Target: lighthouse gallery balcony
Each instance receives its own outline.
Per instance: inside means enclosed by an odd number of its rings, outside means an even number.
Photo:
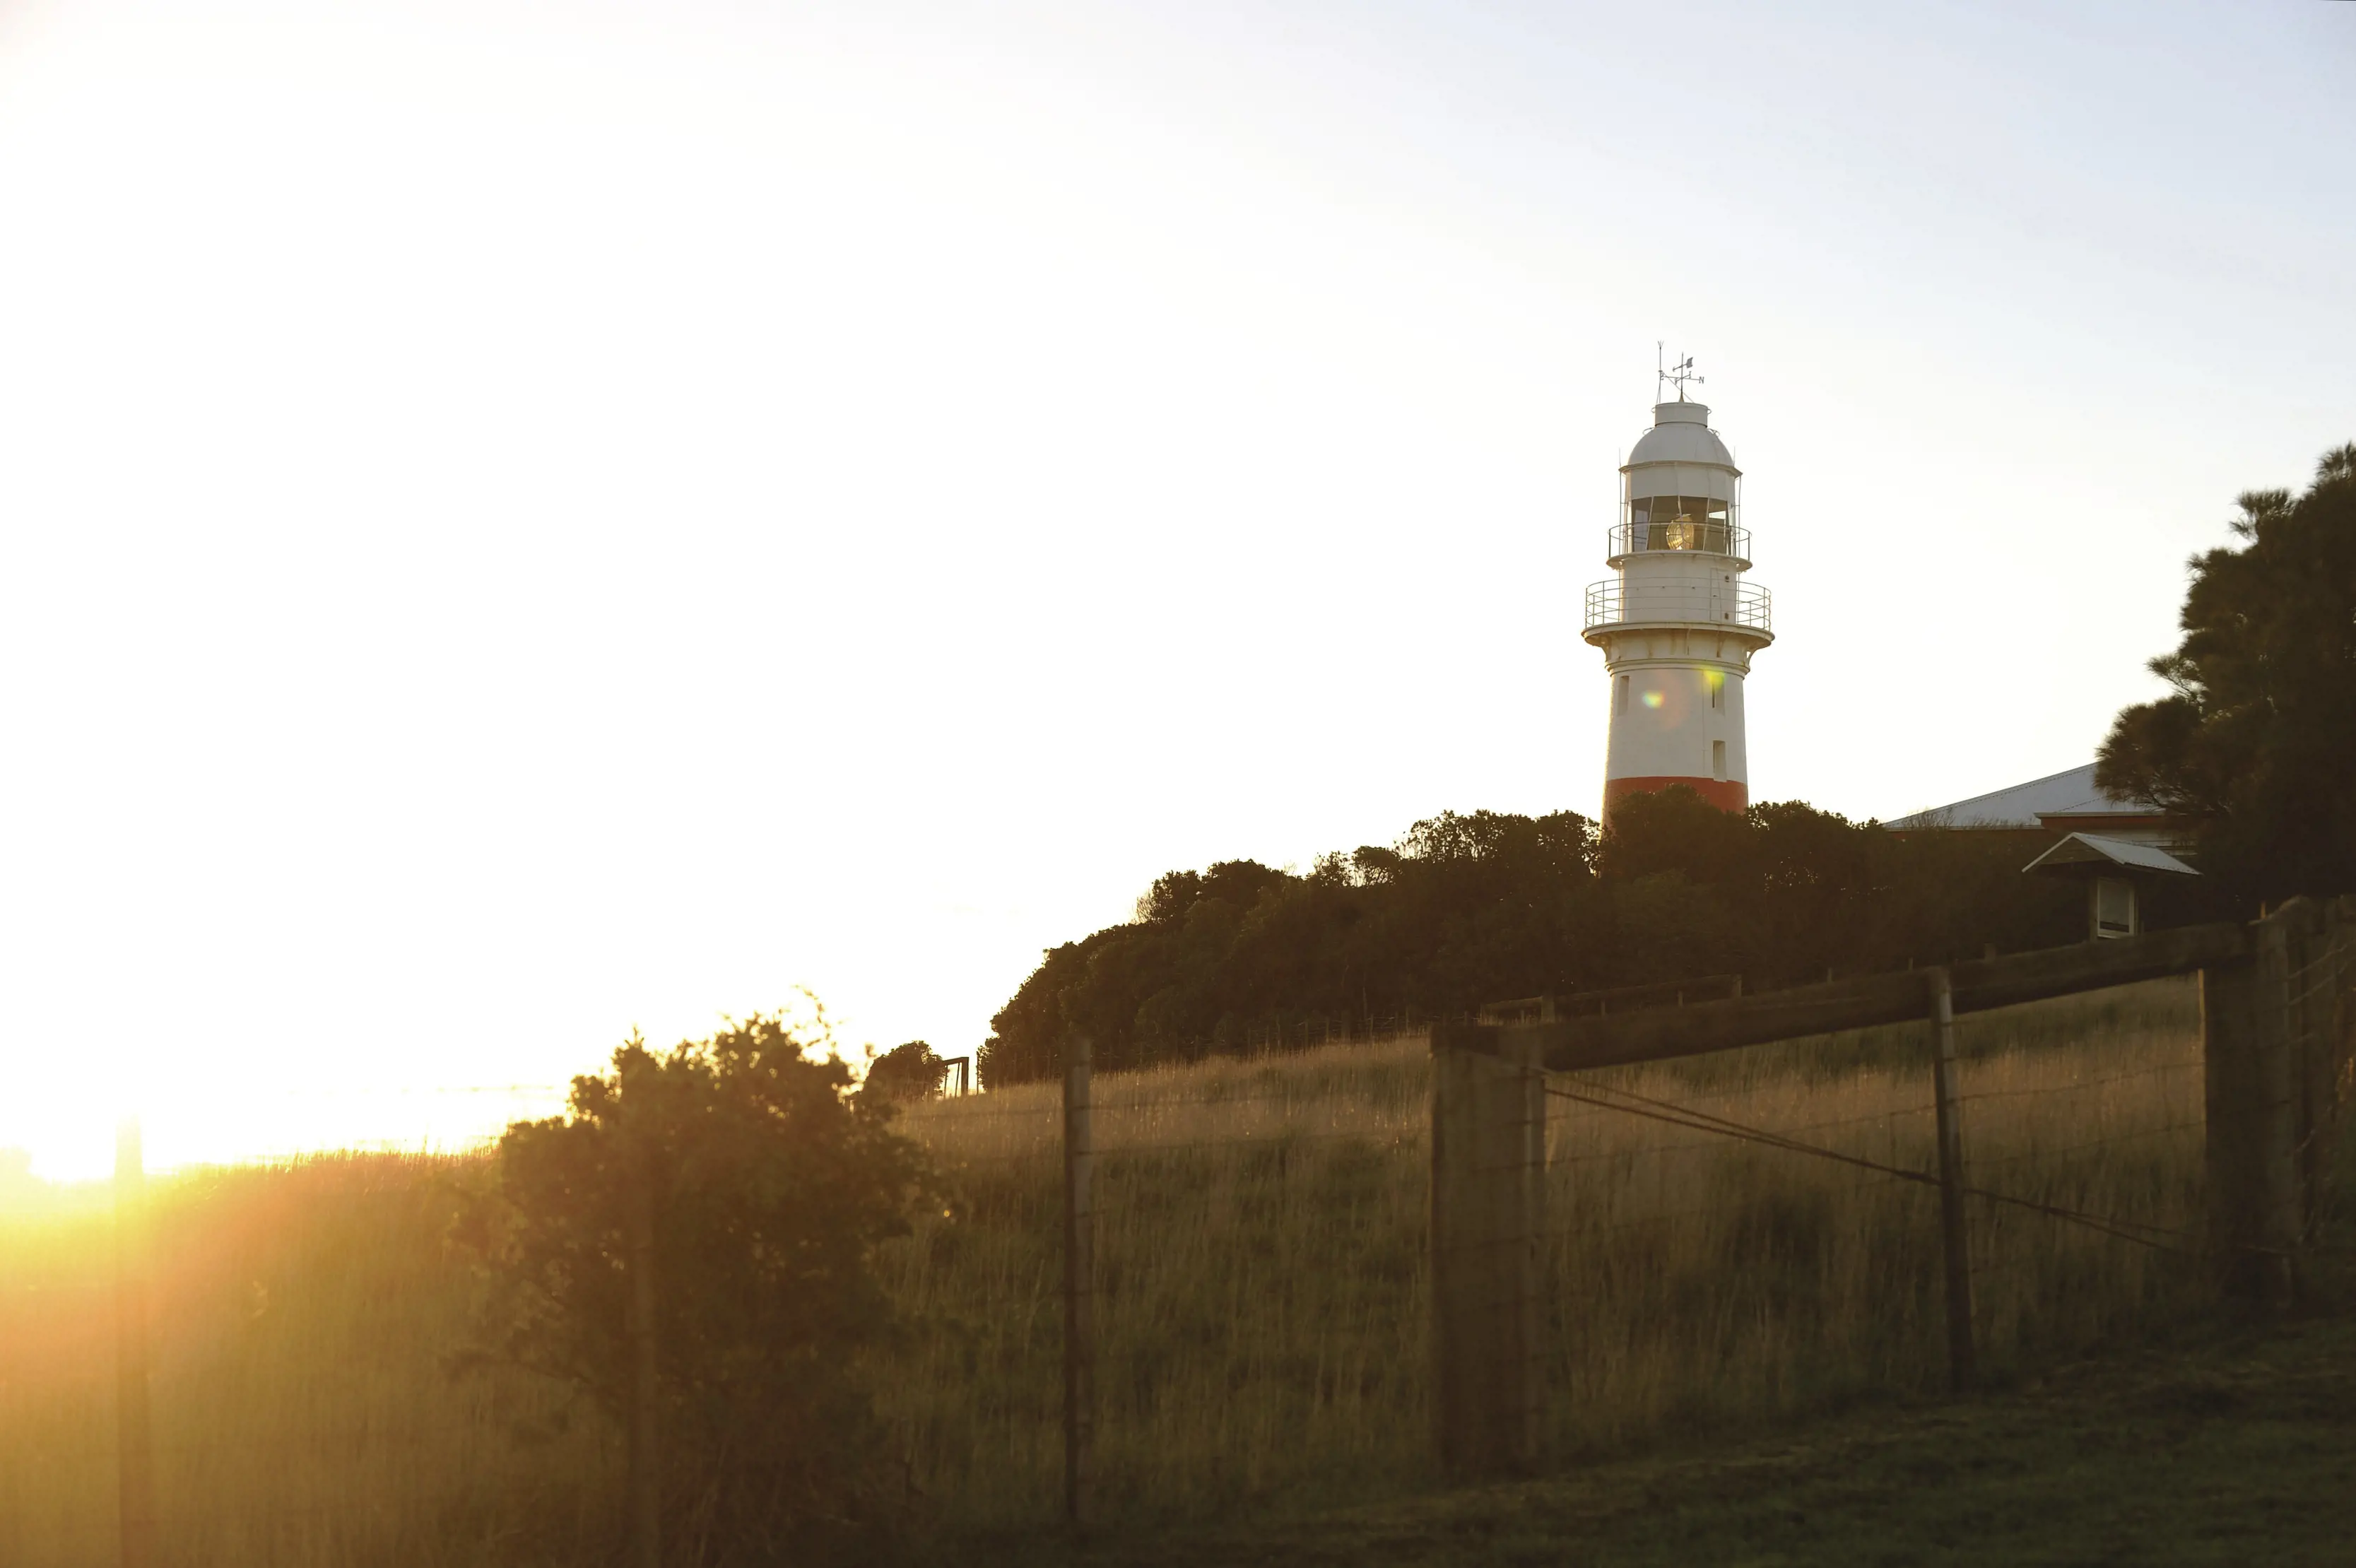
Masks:
[[[1639,583],[1633,586],[1616,579],[1590,584],[1586,592],[1583,632],[1633,625],[1732,626],[1772,635],[1772,595],[1765,587],[1746,583],[1697,589],[1685,583]]]
[[[1719,520],[1697,521],[1687,516],[1672,521],[1643,521],[1615,525],[1607,531],[1606,564],[1616,569],[1630,556],[1658,551],[1688,552],[1724,556],[1738,561],[1744,571],[1751,566],[1751,535],[1749,529]]]

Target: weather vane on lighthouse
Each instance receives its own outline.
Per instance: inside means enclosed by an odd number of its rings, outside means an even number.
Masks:
[[[1674,385],[1676,390],[1676,401],[1685,401],[1685,389],[1688,380],[1696,385],[1703,384],[1705,379],[1692,372],[1693,359],[1688,355],[1674,365],[1664,364],[1665,342],[1656,339],[1656,374],[1659,386]]]

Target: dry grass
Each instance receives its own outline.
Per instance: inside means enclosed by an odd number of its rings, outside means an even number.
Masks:
[[[1365,1495],[1426,1479],[1425,1197],[1428,1074],[1421,1039],[1099,1078],[1099,1484],[1111,1511],[1203,1513],[1267,1496]],[[1933,1389],[1946,1376],[1935,1194],[1893,1178],[1558,1100],[1549,1127],[1554,1451],[1564,1458],[1877,1394]],[[909,1471],[945,1520],[1013,1525],[1052,1516],[1060,1488],[1057,1093],[1044,1085],[929,1106],[908,1121],[951,1177],[960,1201],[885,1258],[900,1298],[939,1328],[888,1371],[886,1407],[903,1430]],[[2201,1095],[2197,989],[2171,981],[1964,1021],[1965,1134],[1976,1184],[2035,1200],[2166,1227],[2190,1227],[2199,1212]],[[1924,1030],[1894,1029],[1598,1075],[1592,1081],[1906,1168],[1931,1168],[1933,1115]],[[2023,1210],[1973,1204],[1979,1332],[1991,1370],[2094,1340],[2186,1303],[2193,1292],[2184,1260]]]
[[[1136,1518],[1387,1491],[1426,1481],[1425,1207],[1428,1061],[1421,1039],[1099,1078],[1099,1471],[1106,1510]],[[165,1539],[172,1563],[369,1565],[591,1561],[608,1539],[616,1445],[543,1384],[450,1379],[442,1363],[464,1340],[471,1285],[444,1240],[461,1184],[482,1179],[480,1161],[357,1157],[181,1177],[159,1183],[155,1397]],[[1935,1198],[1869,1173],[1560,1101],[1551,1127],[1556,1455],[1564,1459],[1942,1382]],[[905,1120],[941,1168],[954,1201],[883,1254],[886,1281],[920,1326],[876,1371],[921,1516],[948,1532],[1029,1528],[1055,1515],[1059,1479],[1058,1100],[1045,1085],[921,1106]],[[2024,1196],[2158,1225],[2190,1224],[2199,1207],[2201,1084],[2197,1000],[2190,985],[2165,984],[1965,1021],[1967,1131],[1976,1182]],[[111,1242],[102,1190],[0,1215],[0,1561],[68,1568],[112,1561]],[[1601,1076],[1596,1081],[1916,1169],[1930,1162],[1929,1088],[1920,1032],[1895,1029]],[[1974,1205],[1981,1333],[1997,1370],[2099,1339],[2190,1299],[2180,1260],[2036,1214]]]
[[[1549,1130],[1558,1373],[1553,1404],[1558,1445],[1570,1454],[1617,1450],[1665,1432],[1717,1426],[1875,1393],[1934,1390],[1946,1380],[1944,1298],[1935,1189],[1897,1178],[1579,1104],[1559,1103]],[[2202,1099],[2197,989],[2167,982],[2117,997],[1965,1019],[1960,1023],[1966,1179],[1974,1187],[2120,1222],[2133,1232],[2195,1246],[2201,1202]],[[1927,1029],[1914,1027],[1731,1055],[1722,1061],[1591,1074],[1590,1080],[1903,1170],[1931,1172],[1936,1160]],[[2078,1348],[2198,1298],[2197,1273],[2186,1258],[2010,1204],[1970,1203],[1976,1338],[1984,1369],[1998,1375],[2027,1359]]]
[[[1318,1473],[1395,1473],[1418,1467],[1422,1449],[1424,1159],[1428,1118],[1428,1046],[1421,1036],[1376,1045],[1334,1047],[1256,1062],[1228,1061],[1098,1078],[1100,1488],[1108,1509],[1191,1508],[1209,1499],[1265,1492]],[[930,1218],[884,1260],[895,1294],[935,1329],[886,1372],[884,1407],[905,1435],[912,1473],[946,1520],[1011,1525],[1052,1517],[1060,1504],[1060,1102],[1056,1087],[1034,1084],[967,1101],[941,1101],[907,1117],[958,1195],[954,1215]]]
[[[552,1386],[519,1378],[448,1376],[444,1361],[465,1342],[470,1276],[444,1243],[460,1181],[479,1179],[479,1162],[363,1155],[187,1175],[156,1183],[152,1392],[157,1497],[166,1563],[191,1565],[493,1563],[530,1552],[556,1558],[606,1531],[599,1485],[613,1470],[595,1421],[559,1431],[568,1403]],[[116,1562],[112,1236],[104,1188],[68,1189],[0,1216],[0,1563],[68,1568]],[[543,1441],[519,1444],[518,1427],[546,1430]]]

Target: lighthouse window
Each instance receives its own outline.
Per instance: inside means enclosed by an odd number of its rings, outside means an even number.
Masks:
[[[1708,677],[1710,708],[1714,710],[1722,711],[1724,708],[1724,679],[1722,676],[1713,675]]]
[[[1705,496],[1657,496],[1629,500],[1633,548],[1645,550],[1706,550],[1721,553],[1730,548],[1730,503],[1723,499]]]
[[[1623,714],[1628,710],[1630,691],[1630,677],[1624,675],[1618,677],[1616,692],[1616,711]]]
[[[1726,742],[1722,740],[1712,741],[1712,763],[1714,779],[1723,782],[1727,777]]]

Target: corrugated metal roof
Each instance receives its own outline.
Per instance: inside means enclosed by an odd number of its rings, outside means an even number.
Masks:
[[[2105,864],[2128,869],[2198,876],[2196,869],[2156,847],[2073,831],[2023,868],[2024,871],[2090,864]]]
[[[2041,816],[2108,816],[2148,817],[2157,814],[2154,806],[2101,792],[2094,784],[2095,763],[2089,764],[1890,821],[1884,826],[1895,829],[1943,827],[2037,829]]]

